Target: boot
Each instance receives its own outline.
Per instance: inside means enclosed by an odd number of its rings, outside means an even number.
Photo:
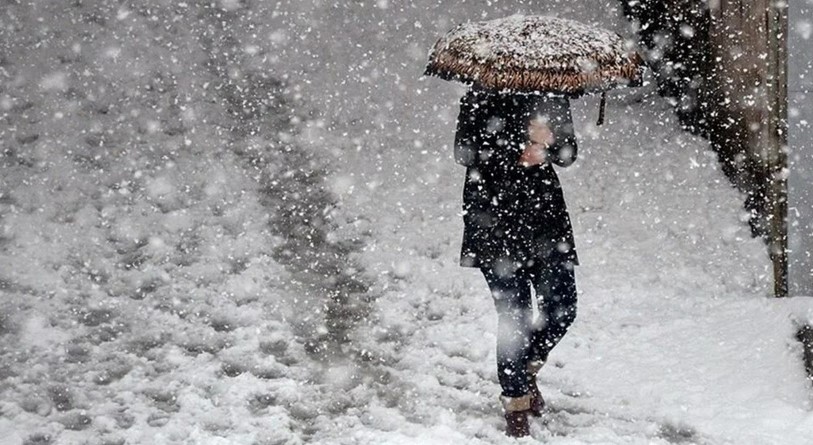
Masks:
[[[510,437],[525,437],[530,435],[530,428],[528,418],[530,410],[531,395],[520,396],[515,398],[502,396],[501,399],[503,405],[506,424],[506,435]]]
[[[531,398],[530,405],[530,415],[537,417],[541,417],[545,406],[545,402],[538,387],[536,376],[538,372],[544,364],[546,362],[540,361],[530,361],[527,366],[528,378],[529,394]]]
[[[529,414],[534,417],[541,417],[545,406],[545,402],[541,394],[536,382],[536,377],[529,377],[529,394],[531,398],[530,403],[530,407]]]

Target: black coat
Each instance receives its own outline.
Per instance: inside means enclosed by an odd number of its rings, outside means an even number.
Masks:
[[[463,196],[464,232],[460,264],[469,267],[497,267],[503,270],[513,270],[551,259],[566,260],[578,264],[571,224],[560,183],[550,162],[566,168],[576,160],[577,148],[568,98],[538,95],[504,94],[472,89],[461,100],[454,149],[456,162],[467,167]],[[554,142],[548,149],[550,161],[538,166],[526,167],[519,165],[518,160],[528,140],[528,122],[538,114],[548,119],[554,136]]]

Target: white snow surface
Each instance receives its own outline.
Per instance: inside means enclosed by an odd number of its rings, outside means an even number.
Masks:
[[[3,444],[499,444],[507,443],[618,444],[809,444],[813,435],[810,390],[795,337],[796,323],[813,320],[813,305],[806,299],[770,300],[770,268],[763,243],[750,237],[739,194],[727,183],[705,141],[680,131],[670,107],[649,88],[610,94],[606,125],[595,128],[596,98],[573,102],[580,153],[576,165],[560,171],[582,264],[577,270],[579,317],[540,375],[550,412],[532,425],[532,438],[511,441],[503,436],[494,355],[496,319],[484,280],[477,271],[458,267],[463,169],[452,162],[451,145],[460,86],[437,80],[419,80],[426,49],[450,24],[513,14],[553,14],[625,32],[614,3],[590,1],[524,5],[521,1],[410,2],[220,1],[213,7],[153,0],[137,5],[99,0],[77,3],[76,17],[54,12],[60,2],[8,4],[2,24],[17,48],[3,57],[0,99],[4,120],[0,213],[0,432]],[[355,240],[359,246],[349,254],[374,299],[370,318],[353,329],[350,341],[328,360],[307,352],[308,330],[322,330],[320,308],[296,271],[273,255],[286,236],[267,223],[281,209],[265,204],[263,177],[282,180],[292,173],[274,157],[258,168],[257,146],[285,147],[289,143],[315,156],[314,170],[326,170],[325,184],[338,200],[328,240]],[[290,83],[292,94],[312,108],[295,133],[246,134],[235,128],[217,88],[254,70],[278,73]],[[217,40],[228,39],[245,49],[239,63],[220,73],[208,64],[224,53]]]

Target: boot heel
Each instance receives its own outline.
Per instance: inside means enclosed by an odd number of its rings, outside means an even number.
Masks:
[[[525,437],[530,435],[530,427],[528,417],[531,411],[531,401],[532,399],[530,395],[520,396],[515,398],[502,396],[500,397],[504,410],[504,414],[506,422],[506,435],[510,437]]]
[[[530,361],[527,366],[528,378],[529,394],[531,398],[530,407],[530,415],[534,417],[541,417],[545,406],[545,402],[538,387],[536,376],[539,371],[545,363],[544,361]]]

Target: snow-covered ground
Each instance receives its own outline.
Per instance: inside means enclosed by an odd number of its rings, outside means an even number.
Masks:
[[[214,6],[156,1],[128,4],[98,0],[65,6],[43,2],[6,6],[2,37],[15,43],[0,59],[4,149],[0,195],[0,435],[5,443],[398,444],[511,443],[502,435],[494,361],[495,314],[484,281],[477,271],[458,267],[462,170],[452,162],[450,144],[461,86],[419,77],[427,47],[456,21],[521,12],[550,12],[624,31],[614,3],[586,2],[526,6],[520,1],[402,2],[222,1]],[[594,127],[598,101],[588,98],[573,103],[580,145],[580,161],[561,172],[582,263],[577,270],[580,315],[540,376],[550,411],[521,443],[808,444],[813,436],[810,390],[794,335],[794,319],[813,318],[813,306],[806,299],[768,300],[770,274],[763,244],[749,237],[739,195],[726,182],[705,142],[680,131],[667,103],[646,89],[610,95],[606,126]],[[257,79],[270,72],[286,78],[291,87],[255,104],[240,100],[277,84]],[[355,310],[336,315],[329,293],[344,289]],[[342,324],[336,341],[336,318],[367,314],[366,321]],[[290,225],[298,216],[313,230],[302,233]],[[333,196],[317,192],[322,180]],[[310,271],[331,271],[330,280]]]

